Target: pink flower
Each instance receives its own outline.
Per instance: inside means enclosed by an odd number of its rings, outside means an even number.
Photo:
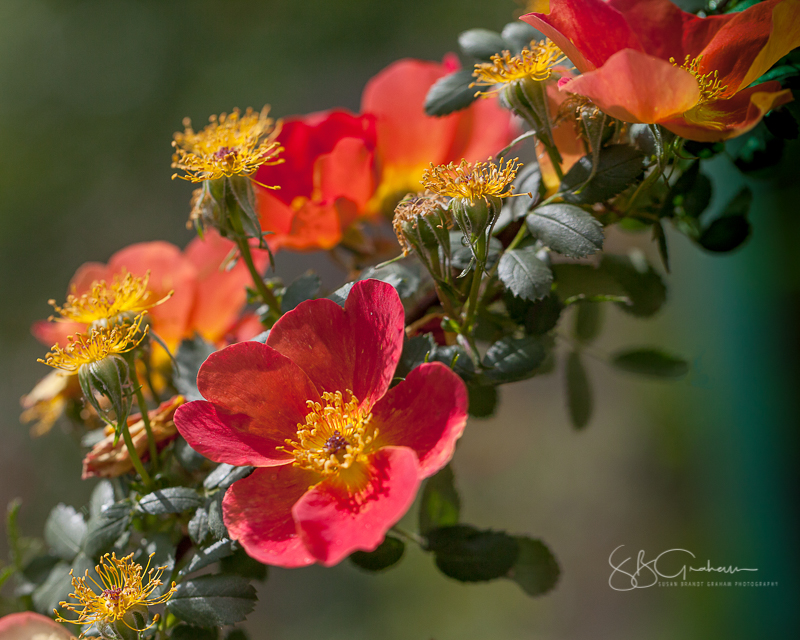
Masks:
[[[48,617],[33,612],[23,612],[8,615],[0,618],[0,640],[75,640],[74,636],[61,626]]]
[[[274,325],[266,344],[250,342],[233,345],[211,355],[200,369],[197,386],[206,400],[188,403],[177,410],[174,424],[192,447],[214,461],[258,467],[250,476],[231,485],[223,501],[223,517],[231,537],[238,540],[252,557],[267,564],[295,567],[318,562],[330,567],[357,550],[373,551],[412,504],[421,480],[439,471],[449,460],[466,423],[467,391],[461,379],[442,363],[426,363],[413,370],[403,382],[389,389],[403,346],[404,311],[396,291],[388,284],[369,279],[354,285],[343,309],[328,299],[304,302]]]

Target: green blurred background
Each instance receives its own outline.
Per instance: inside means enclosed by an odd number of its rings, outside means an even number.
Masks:
[[[532,601],[510,582],[465,587],[442,576],[424,554],[411,548],[399,566],[385,575],[367,575],[347,564],[331,569],[274,570],[260,590],[258,607],[246,624],[255,640],[318,638],[408,640],[661,638],[695,640],[798,637],[798,319],[800,283],[795,246],[799,232],[797,168],[800,157],[796,144],[783,166],[765,179],[748,181],[755,192],[754,237],[733,256],[711,256],[673,233],[669,302],[655,319],[641,322],[610,308],[599,352],[632,345],[661,345],[687,356],[694,366],[687,380],[665,384],[616,375],[602,361],[588,363],[596,394],[596,413],[587,431],[575,434],[566,416],[561,362],[555,374],[504,388],[502,407],[495,419],[471,422],[454,461],[467,522],[542,537],[558,556],[564,574],[555,593]],[[32,321],[48,316],[47,298],[62,298],[74,269],[87,260],[102,260],[129,243],[162,238],[183,246],[192,238],[185,228],[191,186],[170,179],[170,138],[186,114],[200,125],[211,113],[271,103],[274,115],[284,116],[341,106],[356,110],[365,81],[400,56],[438,59],[455,45],[458,32],[478,26],[499,30],[520,8],[514,1],[416,0],[394,3],[361,0],[292,2],[229,0],[1,0],[0,9],[0,367],[0,504],[23,497],[22,527],[35,535],[56,502],[82,506],[95,483],[79,481],[81,448],[61,429],[33,442],[18,420],[19,400],[47,370],[34,361],[46,351],[28,334]],[[669,548],[683,547],[714,564],[759,568],[757,579],[780,582],[773,588],[654,588],[619,594],[608,587],[608,554],[622,543],[631,553],[645,548],[649,557]],[[717,207],[738,191],[742,178],[723,156],[711,163]],[[327,267],[328,286],[336,286],[326,256],[279,254],[277,274],[289,280],[310,266]],[[646,236],[610,233],[609,251],[637,246],[654,256]]]

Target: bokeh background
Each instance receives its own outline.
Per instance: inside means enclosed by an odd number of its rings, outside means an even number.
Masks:
[[[337,639],[624,639],[739,640],[798,637],[798,333],[800,304],[798,150],[795,143],[780,170],[748,182],[756,194],[753,238],[733,256],[708,255],[677,234],[670,234],[673,272],[666,277],[671,297],[656,319],[641,321],[609,308],[599,353],[630,345],[659,345],[685,355],[692,363],[691,375],[676,383],[650,382],[615,373],[599,360],[588,364],[595,390],[595,416],[585,432],[574,433],[566,415],[562,366],[549,376],[505,387],[498,416],[469,424],[454,464],[467,522],[542,537],[557,555],[564,573],[555,592],[534,601],[510,581],[468,587],[443,577],[421,551],[409,548],[400,566],[385,575],[367,575],[347,563],[333,569],[273,570],[259,592],[259,603],[246,625],[254,640]],[[32,321],[48,316],[47,298],[62,298],[71,274],[86,260],[103,260],[132,242],[162,239],[184,246],[192,237],[185,227],[191,186],[170,179],[170,137],[186,114],[199,124],[211,113],[271,103],[275,115],[284,116],[341,106],[356,110],[365,81],[400,56],[437,59],[454,48],[458,32],[478,26],[500,30],[521,8],[512,0],[352,0],[291,2],[274,0],[1,0],[0,5],[0,469],[0,505],[22,496],[22,527],[36,535],[53,504],[84,505],[94,483],[79,481],[81,450],[61,429],[34,441],[18,420],[20,399],[47,370],[34,360],[45,352],[28,333]],[[685,547],[712,564],[759,568],[757,579],[780,582],[772,588],[654,588],[619,594],[608,587],[610,552],[623,543],[631,554]],[[328,287],[338,286],[325,255],[278,255],[278,274],[288,280],[310,267],[325,267]],[[724,155],[711,163],[717,207],[737,192],[743,179]],[[616,232],[608,240],[609,251],[638,246],[653,256],[647,237]]]

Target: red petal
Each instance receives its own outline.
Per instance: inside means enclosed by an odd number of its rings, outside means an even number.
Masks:
[[[521,18],[549,37],[569,58],[582,73],[600,67],[615,53],[626,48],[643,52],[641,44],[621,13],[602,0],[539,0],[528,5],[536,11]]]
[[[308,410],[306,401],[320,401],[317,389],[298,366],[272,348],[257,342],[243,342],[225,348],[211,355],[201,367],[198,377],[198,389],[207,400],[217,406],[212,410],[201,404],[191,411],[204,411],[196,417],[197,424],[189,424],[189,414],[185,415],[181,431],[192,446],[196,443],[208,450],[225,445],[226,456],[235,455],[236,442],[242,440],[267,461],[235,462],[226,458],[231,464],[269,465],[288,460],[288,455],[274,450],[285,445],[285,439],[295,437],[298,423],[304,423]],[[205,432],[211,428],[219,445]],[[254,444],[259,438],[264,444]]]
[[[355,284],[348,295],[344,310],[331,300],[323,299],[304,302],[281,318],[271,330],[267,344],[293,361],[306,373],[321,393],[351,390],[365,408],[370,409],[387,390],[401,353],[403,341],[404,313],[398,294],[391,285],[375,280],[366,280]]]
[[[267,241],[280,247],[298,251],[303,250],[331,249],[338,244],[342,236],[342,225],[338,210],[335,203],[319,203],[311,201],[305,201],[294,212],[291,228],[288,234],[276,238],[272,236],[267,236]]]
[[[251,557],[263,563],[291,568],[312,564],[315,560],[300,540],[292,514],[292,507],[308,490],[315,480],[314,476],[291,465],[265,469],[256,469],[250,476],[234,483],[228,490],[223,501],[223,518],[231,538],[239,541]]]
[[[45,346],[50,347],[57,343],[63,348],[68,342],[68,337],[76,333],[85,331],[87,326],[83,323],[69,322],[60,322],[38,321],[31,326],[31,331],[35,338]]]
[[[110,272],[108,266],[102,263],[90,262],[82,265],[76,272],[70,282],[69,293],[74,291],[78,294],[82,294],[90,289],[93,282],[100,280],[108,280],[112,279],[114,274]]]
[[[452,146],[448,151],[445,160],[459,162],[462,158],[470,162],[484,161],[504,148],[517,134],[517,129],[512,120],[510,111],[501,107],[496,97],[478,99],[471,107],[462,112],[461,120]]]
[[[197,284],[197,276],[195,268],[189,263],[178,248],[167,242],[156,241],[131,245],[114,254],[109,261],[108,268],[110,274],[117,274],[125,270],[136,276],[142,277],[150,270],[148,288],[154,292],[156,301],[174,290],[173,296],[164,303],[150,310],[152,330],[171,347],[175,347],[183,337],[187,337],[186,332],[195,296]]]
[[[780,90],[780,84],[776,81],[761,84],[744,90],[727,100],[722,100],[699,107],[685,117],[662,123],[665,128],[687,139],[708,142],[724,140],[742,135],[756,126],[767,112],[792,100],[791,90]]]
[[[445,161],[447,151],[451,146],[458,123],[458,117],[433,118],[425,115],[423,108],[425,98],[431,85],[446,73],[442,65],[436,63],[409,59],[403,59],[388,66],[368,82],[362,95],[361,112],[375,115],[377,123],[377,149],[384,168],[393,167],[395,171],[414,172],[420,167],[425,168],[431,162],[438,164]]]
[[[410,449],[403,447],[385,447],[372,454],[368,468],[369,480],[365,488],[355,495],[349,493],[340,485],[330,481],[324,481],[311,489],[291,509],[301,539],[313,557],[326,566],[335,565],[356,550],[372,551],[382,542],[387,531],[402,517],[412,504],[420,484],[420,477],[416,454]]]
[[[693,58],[698,56],[719,30],[737,14],[730,14],[701,18],[693,14],[685,12],[668,0],[609,0],[608,4],[621,13],[631,29],[641,43],[644,51],[649,54],[667,60],[673,56],[679,64],[684,61],[686,54]]]
[[[419,460],[421,478],[428,477],[443,467],[452,457],[456,442],[463,432],[467,418],[468,397],[466,386],[459,376],[442,363],[426,363],[412,370],[403,382],[389,390],[373,409],[373,423],[379,430],[379,443],[407,447],[415,451]]]
[[[314,199],[329,203],[340,197],[347,198],[363,209],[375,190],[375,181],[373,171],[374,154],[363,141],[356,138],[342,138],[330,153],[322,155],[317,159],[314,171],[315,195]]]
[[[721,84],[728,86],[728,94],[746,87],[762,75],[779,59],[800,45],[800,0],[768,0],[750,7],[744,11],[731,14],[731,19],[702,52],[703,58],[699,67],[702,73],[717,71]]]
[[[697,104],[700,95],[697,81],[688,72],[660,59],[630,49],[626,49],[615,54],[600,68],[577,77],[564,85],[562,90],[586,96],[612,117],[628,122],[639,123],[656,123],[673,118],[689,110]]]

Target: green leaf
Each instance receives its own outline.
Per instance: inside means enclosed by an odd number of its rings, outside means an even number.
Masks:
[[[484,358],[484,365],[489,369],[482,374],[489,381],[496,384],[500,384],[522,380],[532,377],[536,374],[536,370],[545,360],[546,352],[540,339],[534,336],[527,336],[522,338],[506,337],[494,343],[488,350]]]
[[[710,179],[700,172],[700,161],[696,160],[688,167],[673,185],[663,205],[660,213],[660,217],[676,215],[680,217],[685,216],[695,220],[704,212],[710,203],[712,195],[712,185]]]
[[[793,115],[789,108],[784,107],[772,111],[766,115],[763,121],[768,131],[775,137],[785,139],[792,140],[797,139],[800,132],[798,128],[798,122]]]
[[[220,490],[207,502],[206,506],[208,513],[208,529],[217,540],[225,539],[230,537],[223,520],[222,509],[222,502],[224,498],[225,490]]]
[[[709,224],[705,229],[698,240],[699,244],[709,251],[718,252],[726,252],[738,248],[749,236],[751,232],[751,227],[747,218],[753,197],[752,191],[746,185],[726,206],[721,215]]]
[[[509,316],[517,323],[524,327],[526,333],[534,335],[541,335],[550,331],[557,325],[563,306],[558,297],[552,293],[540,300],[532,302],[521,299],[506,291],[504,296],[504,300]]]
[[[577,429],[583,429],[589,422],[593,408],[592,393],[588,377],[578,352],[573,351],[568,355],[566,366],[567,399],[569,411],[573,426]]]
[[[214,543],[205,548],[198,550],[196,554],[190,561],[179,573],[179,577],[184,577],[198,570],[216,562],[233,553],[236,543],[231,540],[222,540]]]
[[[652,316],[659,310],[666,300],[667,289],[660,276],[640,252],[633,252],[628,256],[620,256],[605,254],[602,259],[600,269],[608,274],[619,283],[630,303],[618,303],[621,309],[635,316],[644,317]]]
[[[475,384],[468,385],[469,399],[469,405],[468,412],[471,417],[481,419],[488,418],[494,415],[496,411],[498,403],[498,391],[496,387],[492,386],[483,386]]]
[[[447,465],[433,476],[427,479],[421,496],[419,516],[419,531],[424,535],[437,528],[455,525],[459,522],[460,506],[460,499],[455,486],[455,479],[451,466]]]
[[[69,573],[71,568],[70,564],[65,562],[61,562],[54,566],[46,579],[32,594],[32,599],[35,610],[42,614],[52,615],[54,609],[58,608],[60,601],[65,600],[67,595],[71,589],[71,577]]]
[[[219,630],[216,628],[206,628],[185,624],[180,624],[172,630],[169,637],[173,640],[217,640],[219,637]]]
[[[196,451],[179,435],[174,444],[173,449],[174,455],[180,464],[186,471],[193,472],[197,471],[203,467],[206,463],[211,463],[203,455]]]
[[[453,268],[460,270],[468,269],[473,263],[473,256],[470,247],[464,244],[463,239],[464,235],[460,232],[451,232],[451,238],[450,236],[452,250],[451,259],[451,263]],[[491,269],[497,261],[503,248],[502,244],[496,237],[490,237],[488,245],[486,269]]]
[[[476,100],[475,94],[477,89],[469,87],[474,80],[471,67],[454,72],[439,79],[430,88],[425,99],[424,108],[426,115],[440,117],[468,107]]]
[[[576,338],[583,343],[590,343],[598,336],[602,326],[603,312],[601,305],[595,302],[582,301],[576,305],[575,325],[574,330]]]
[[[653,230],[652,234],[654,239],[658,242],[659,255],[662,261],[662,265],[667,273],[671,273],[668,248],[666,237],[662,223],[660,221],[653,224]]]
[[[138,510],[144,513],[154,514],[181,513],[185,511],[196,509],[202,504],[202,499],[195,490],[187,487],[172,487],[155,491],[142,497],[137,506]]]
[[[216,351],[216,347],[196,335],[193,339],[182,341],[175,355],[175,374],[174,383],[179,393],[185,397],[187,401],[204,399],[197,389],[197,375],[201,366],[209,356]]]
[[[562,264],[553,265],[554,279],[556,284],[555,293],[564,305],[586,300],[604,300],[608,298],[612,298],[628,300],[627,291],[607,270],[584,264]]]
[[[475,376],[475,368],[472,360],[461,345],[453,345],[445,346],[436,344],[429,358],[430,362],[436,361],[441,362],[449,367],[463,379],[468,382]]]
[[[203,487],[208,491],[218,488],[226,489],[235,482],[248,476],[254,471],[254,467],[250,466],[244,466],[238,467],[225,463],[217,465],[219,466],[207,476],[203,483]]]
[[[96,517],[100,515],[104,509],[110,506],[114,503],[114,491],[113,486],[110,481],[104,479],[97,484],[93,490],[90,498],[89,509],[90,517]]]
[[[750,86],[754,86],[769,81],[774,80],[783,81],[789,78],[800,75],[800,67],[793,64],[787,64],[774,67],[763,75],[753,82]]]
[[[639,179],[644,171],[644,153],[635,147],[624,145],[611,145],[600,150],[597,166],[593,176],[592,158],[588,154],[577,161],[564,177],[560,187],[565,201],[574,204],[591,204],[608,200],[620,193]]]
[[[69,562],[73,560],[80,550],[87,531],[87,527],[83,515],[77,512],[73,507],[59,503],[50,513],[44,527],[44,536],[45,540],[54,553],[64,560]]]
[[[600,222],[591,215],[579,207],[568,204],[550,204],[538,208],[526,218],[526,224],[531,233],[545,245],[557,252],[568,257],[578,258],[587,256],[602,250],[604,238],[603,228]]]
[[[462,582],[474,582],[490,580],[505,576],[512,568],[519,554],[519,548],[515,539],[505,533],[488,530],[481,531],[469,525],[458,525],[434,530],[428,533],[429,549],[434,552],[437,567],[446,575]]]
[[[400,263],[393,263],[380,267],[371,267],[363,272],[359,280],[376,279],[389,284],[397,290],[399,296],[403,299],[409,298],[415,294],[420,284],[420,277],[419,273]]]
[[[510,213],[510,221],[517,220],[528,214],[536,205],[539,200],[539,190],[542,184],[541,170],[537,161],[535,160],[527,164],[517,175],[513,183],[514,187],[514,193],[519,194],[532,193],[532,198],[525,195],[520,195],[516,197],[507,198],[504,202],[504,209],[508,209]]]
[[[344,285],[329,295],[328,298],[332,300],[342,307],[344,306],[350,291],[355,283],[356,282],[349,282]]]
[[[405,547],[405,543],[397,538],[387,535],[384,540],[374,551],[370,552],[357,551],[350,555],[350,561],[360,568],[373,572],[382,571],[391,567],[398,563],[401,559],[404,553]]]
[[[479,60],[489,61],[492,55],[499,53],[508,48],[506,42],[499,33],[485,29],[475,28],[461,33],[458,38],[458,43],[461,50],[465,55],[470,56]]]
[[[84,551],[89,557],[96,558],[110,549],[114,543],[128,528],[132,512],[132,505],[126,499],[105,508],[99,516],[91,518],[88,523],[87,533],[84,545]]]
[[[416,336],[405,340],[402,353],[396,374],[395,376],[406,377],[410,371],[425,362],[426,355],[434,351],[436,345],[431,335]]]
[[[247,579],[253,579],[261,581],[266,580],[268,571],[267,566],[255,559],[248,556],[243,547],[237,547],[232,554],[221,559],[220,564],[220,572],[227,574],[232,574],[240,576]]]
[[[501,33],[502,38],[509,44],[508,48],[512,53],[517,54],[524,48],[529,48],[533,40],[542,40],[545,36],[529,24],[521,21],[516,21],[511,23],[506,24]]]
[[[204,541],[207,536],[209,531],[208,522],[208,511],[204,506],[198,508],[188,524],[188,532],[190,537],[195,544],[199,545]]]
[[[527,537],[516,537],[519,551],[516,561],[508,573],[508,578],[516,582],[529,596],[539,596],[551,591],[555,586],[559,578],[560,570],[556,559],[547,547],[541,541]]]
[[[545,297],[550,291],[553,279],[553,275],[549,267],[537,257],[537,250],[533,247],[522,248],[504,252],[500,260],[497,273],[500,280],[514,295],[529,300],[535,300]]]
[[[319,275],[309,271],[295,279],[286,289],[281,300],[281,312],[286,313],[294,309],[302,302],[316,298],[321,286],[321,280]]]
[[[689,365],[684,359],[654,348],[641,348],[623,351],[616,354],[612,357],[611,364],[621,370],[642,375],[660,378],[681,378],[689,372]]]
[[[213,575],[200,577],[180,583],[171,599],[166,603],[167,610],[178,618],[205,627],[213,627],[241,622],[253,610],[256,599],[255,589],[242,577],[230,575]]]
[[[732,154],[735,158],[734,162],[737,168],[745,174],[765,177],[769,174],[768,170],[776,166],[781,162],[786,142],[781,138],[775,138],[768,133],[765,126],[760,126],[749,133],[743,143],[736,152]]]

